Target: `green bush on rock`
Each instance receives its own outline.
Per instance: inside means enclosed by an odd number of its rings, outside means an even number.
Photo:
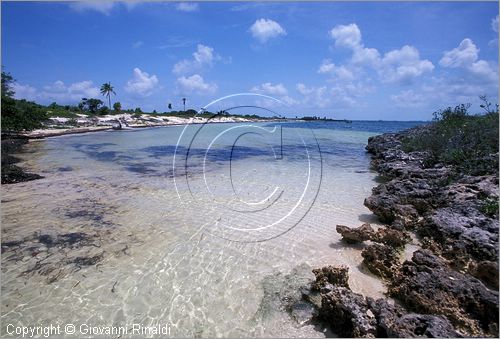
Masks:
[[[451,165],[460,172],[472,175],[480,175],[494,173],[498,170],[499,128],[499,121],[498,104],[494,110],[485,97],[481,97],[484,103],[481,107],[485,109],[485,114],[479,115],[473,115],[469,114],[470,105],[460,105],[453,108],[449,107],[434,113],[434,122],[426,133],[409,136],[403,142],[403,149],[408,152],[413,151],[427,151],[429,155],[425,162],[427,166],[432,166],[437,163]]]

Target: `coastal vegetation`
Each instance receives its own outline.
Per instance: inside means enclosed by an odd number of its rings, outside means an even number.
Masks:
[[[424,133],[411,135],[403,140],[403,147],[406,152],[417,151],[428,152],[424,162],[429,168],[439,163],[453,166],[456,170],[467,174],[478,175],[494,173],[498,168],[498,157],[491,156],[499,152],[499,117],[498,104],[492,105],[485,96],[480,97],[483,102],[481,106],[484,110],[484,114],[470,114],[470,104],[462,104],[452,108],[450,107],[434,112],[434,120],[429,129]]]
[[[47,114],[46,109],[42,106],[30,101],[14,99],[14,95],[13,84],[15,80],[10,73],[2,71],[1,76],[1,125],[2,131],[7,130],[15,131],[24,130],[29,130],[37,128],[41,126],[43,121],[47,119]]]
[[[130,114],[135,119],[143,119],[160,118],[164,121],[168,121],[168,117],[189,118],[196,116],[207,119],[218,117],[254,119],[276,119],[280,117],[265,118],[254,114],[237,115],[223,110],[216,112],[205,111],[200,113],[194,109],[186,109],[187,98],[180,99],[183,106],[183,111],[172,110],[172,103],[168,104],[168,111],[160,112],[154,111],[148,112],[139,107],[132,109],[124,109],[119,101],[111,105],[111,95],[116,94],[110,82],[102,84],[100,91],[108,100],[108,106],[99,98],[84,98],[76,105],[61,105],[55,102],[48,105],[43,105],[22,99],[15,99],[14,84],[15,80],[10,73],[2,71],[2,101],[1,128],[2,132],[16,132],[29,131],[53,125],[54,119],[61,125],[61,118],[65,118],[63,125],[55,128],[66,127],[74,127],[78,125],[78,119],[99,121],[93,119],[100,116]]]

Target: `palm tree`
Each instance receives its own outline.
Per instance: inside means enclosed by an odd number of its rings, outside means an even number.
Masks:
[[[183,98],[182,101],[183,101],[184,113],[186,110],[185,108],[186,98]]]
[[[104,83],[101,87],[100,91],[101,95],[105,96],[108,98],[109,104],[109,108],[111,111],[111,106],[110,95],[112,94],[116,95],[115,91],[114,93],[114,88],[112,87],[110,82],[108,83]]]

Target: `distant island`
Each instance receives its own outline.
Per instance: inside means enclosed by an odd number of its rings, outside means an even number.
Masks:
[[[352,123],[352,120],[342,119],[335,119],[323,117],[323,118],[316,116],[305,116],[301,118],[297,118],[297,120],[312,121],[318,121],[318,122],[322,121],[335,122],[339,122]]]

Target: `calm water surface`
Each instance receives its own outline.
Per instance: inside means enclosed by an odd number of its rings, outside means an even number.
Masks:
[[[23,325],[65,323],[121,326],[140,322],[145,325],[169,324],[172,336],[325,336],[320,330],[311,326],[298,326],[271,295],[283,285],[311,276],[310,269],[324,265],[347,265],[350,269],[350,283],[353,291],[380,298],[385,290],[381,282],[360,268],[361,247],[346,247],[335,230],[336,223],[354,226],[377,220],[362,203],[375,185],[376,174],[370,170],[370,159],[364,148],[369,136],[401,130],[420,124],[415,122],[373,122],[355,121],[350,124],[338,122],[302,123],[216,124],[172,127],[127,131],[100,132],[51,138],[30,143],[20,165],[46,177],[40,180],[2,187],[2,228],[25,234],[47,229],[68,232],[84,231],[93,228],[107,231],[109,244],[125,244],[127,250],[113,252],[113,247],[105,248],[106,256],[97,268],[91,267],[69,274],[50,284],[38,276],[23,277],[16,266],[2,262],[2,334],[6,323]],[[82,218],[82,211],[100,212],[99,218]]]

